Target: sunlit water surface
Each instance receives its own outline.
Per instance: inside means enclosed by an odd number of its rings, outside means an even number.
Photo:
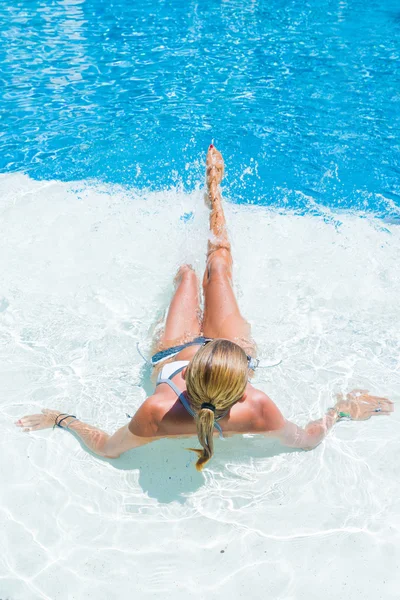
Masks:
[[[397,2],[295,1],[129,2],[125,0],[14,0],[0,5],[0,170],[0,476],[0,598],[12,600],[77,600],[270,598],[276,600],[398,600],[400,587],[399,414],[359,423],[342,422],[314,452],[289,452],[259,436],[240,436],[216,443],[216,455],[202,475],[196,472],[188,441],[161,441],[107,462],[91,455],[70,434],[58,430],[26,435],[12,425],[19,416],[48,407],[70,412],[111,432],[122,425],[150,392],[149,371],[136,346],[147,356],[150,339],[171,298],[173,277],[181,261],[192,263],[201,278],[205,260],[208,215],[202,192],[205,149],[214,138],[228,163],[224,189],[229,230],[233,241],[235,286],[243,313],[251,322],[262,362],[254,383],[271,396],[287,417],[303,425],[332,405],[336,393],[357,387],[398,400],[400,391],[399,161],[400,18]]]
[[[207,212],[200,192],[133,193],[117,187],[37,182],[24,175],[8,175],[0,180],[2,192],[0,225],[2,289],[0,321],[1,475],[0,503],[2,514],[1,588],[14,599],[41,598],[127,598],[133,592],[141,598],[230,597],[259,597],[260,588],[273,598],[334,598],[345,589],[344,597],[397,598],[399,531],[398,414],[360,423],[340,423],[318,450],[286,453],[261,437],[244,436],[216,442],[216,456],[202,476],[194,470],[194,456],[185,450],[189,441],[161,441],[109,462],[90,456],[70,434],[56,430],[27,435],[13,427],[13,419],[45,406],[71,412],[110,431],[126,423],[125,413],[135,411],[149,391],[148,371],[136,349],[137,342],[146,352],[147,340],[172,292],[172,278],[181,259],[192,263],[201,276],[207,233]],[[348,215],[302,216],[256,207],[226,205],[233,245],[237,290],[244,314],[250,319],[264,365],[282,361],[279,366],[258,370],[255,384],[270,394],[285,414],[301,424],[324,413],[338,391],[361,387],[397,400],[399,393],[399,225]],[[67,579],[68,590],[59,587]]]

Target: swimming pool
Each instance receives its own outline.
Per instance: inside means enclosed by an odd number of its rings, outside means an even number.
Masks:
[[[227,1],[165,3],[146,0],[140,3],[98,0],[46,2],[15,0],[0,7],[2,49],[1,76],[5,92],[0,105],[4,127],[1,169],[10,172],[24,171],[35,179],[80,180],[98,178],[104,181],[159,190],[174,184],[190,191],[202,177],[203,151],[213,138],[223,151],[229,170],[225,185],[231,197],[241,202],[310,209],[308,198],[329,207],[373,210],[383,216],[391,213],[392,202],[398,205],[399,189],[398,148],[400,67],[399,62],[400,13],[396,0],[378,2],[313,0],[303,7],[296,1],[251,2]]]
[[[110,431],[121,425],[150,392],[149,374],[136,348],[145,346],[170,297],[174,272],[182,259],[202,273],[208,217],[202,196],[205,150],[213,138],[226,158],[224,194],[235,263],[235,275],[242,311],[250,319],[264,364],[282,362],[257,374],[256,384],[275,400],[287,416],[302,424],[321,415],[337,392],[359,386],[397,400],[399,395],[399,152],[400,14],[395,2],[236,2],[141,2],[90,0],[13,2],[0,5],[1,64],[0,241],[0,380],[1,464],[0,596],[14,600],[42,599],[183,598],[267,597],[288,600],[335,598],[397,599],[399,586],[398,415],[363,423],[339,423],[324,444],[311,453],[288,452],[255,436],[217,441],[215,457],[203,474],[196,473],[187,440],[161,441],[110,462],[92,457],[67,432],[44,432],[28,436],[13,427],[15,418],[46,406],[76,411],[81,417]]]

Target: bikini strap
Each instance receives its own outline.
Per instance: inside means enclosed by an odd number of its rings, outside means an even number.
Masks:
[[[151,359],[151,362],[153,366],[157,364],[166,358],[169,358],[176,355],[182,350],[193,345],[202,345],[207,342],[212,340],[203,336],[201,336],[196,338],[192,341],[176,346],[171,347],[160,351],[153,355]]]
[[[185,369],[187,365],[183,365],[177,369],[167,378],[161,378],[162,370],[160,372],[156,382],[156,386],[157,386],[162,383],[166,383],[169,385],[169,383],[168,382],[174,378],[175,376],[176,375]]]
[[[178,387],[171,379],[177,374],[183,370],[186,366],[186,365],[176,370],[169,378],[161,379],[157,381],[157,385],[162,383],[166,383],[176,394],[179,400],[190,415],[194,418],[196,418],[196,414],[193,410],[186,398],[184,394]],[[224,439],[222,429],[219,423],[215,419],[214,426],[219,433],[221,439]]]

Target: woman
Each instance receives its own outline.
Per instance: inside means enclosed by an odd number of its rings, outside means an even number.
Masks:
[[[208,242],[207,262],[203,280],[204,314],[200,319],[199,286],[197,277],[190,265],[182,265],[175,279],[176,289],[169,309],[164,331],[152,360],[157,378],[157,384],[153,395],[146,399],[128,424],[111,435],[84,423],[74,416],[46,409],[41,414],[22,417],[16,424],[27,432],[57,426],[71,430],[94,452],[101,456],[112,458],[119,457],[121,453],[164,437],[197,436],[201,446],[196,466],[199,471],[212,456],[214,434],[227,435],[250,433],[258,433],[279,439],[285,446],[310,449],[318,445],[337,421],[344,418],[363,421],[373,415],[391,413],[394,404],[387,399],[368,395],[366,391],[354,391],[343,397],[320,420],[309,423],[304,429],[286,420],[272,400],[265,394],[251,385],[249,379],[257,365],[249,323],[241,316],[232,285],[232,258],[219,188],[224,168],[222,155],[211,145],[208,151],[206,175],[208,204],[210,208],[210,238]]]

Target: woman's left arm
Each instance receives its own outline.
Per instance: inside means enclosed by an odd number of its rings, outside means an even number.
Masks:
[[[149,443],[158,438],[154,435],[148,435],[156,433],[156,428],[151,426],[152,420],[149,415],[143,414],[149,411],[149,404],[145,407],[146,401],[134,416],[130,424],[124,426],[111,435],[70,415],[60,414],[60,411],[45,409],[39,414],[25,416],[18,420],[15,424],[20,427],[26,432],[57,427],[57,423],[63,428],[73,431],[84,443],[89,449],[100,456],[108,458],[118,458],[123,452]],[[144,431],[146,437],[132,433],[132,424],[147,417],[147,431]]]
[[[359,421],[366,420],[373,416],[390,414],[394,408],[393,402],[386,398],[368,395],[367,390],[354,390],[345,396],[339,395],[338,400],[333,408],[328,409],[326,415],[316,421],[312,421],[304,428],[283,418],[278,408],[268,398],[270,405],[265,404],[270,413],[275,415],[276,426],[271,427],[266,431],[266,435],[277,438],[285,446],[307,450],[313,449],[321,442],[336,423],[343,418]]]

